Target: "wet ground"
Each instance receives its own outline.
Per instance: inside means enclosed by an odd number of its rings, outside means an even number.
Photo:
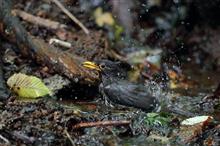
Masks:
[[[160,103],[160,109],[148,112],[137,108],[125,106],[113,103],[106,103],[104,93],[100,91],[99,84],[84,84],[74,82],[66,76],[62,75],[43,64],[39,64],[35,60],[21,55],[17,46],[6,39],[0,39],[1,54],[3,63],[2,67],[4,72],[3,76],[5,81],[15,72],[19,72],[36,76],[42,79],[43,81],[54,93],[52,97],[45,97],[34,100],[26,99],[17,99],[17,96],[8,89],[10,94],[8,98],[0,102],[0,144],[5,145],[87,145],[91,146],[104,145],[114,146],[119,145],[127,146],[136,145],[150,145],[154,146],[161,145],[219,145],[219,116],[220,112],[219,91],[216,89],[220,82],[220,73],[218,61],[219,57],[215,41],[218,37],[214,30],[205,32],[202,28],[198,28],[194,31],[188,32],[177,26],[160,32],[156,25],[152,29],[145,28],[145,31],[138,31],[134,39],[122,37],[121,41],[116,40],[121,36],[116,36],[115,28],[110,26],[103,28],[98,28],[89,12],[82,13],[77,5],[72,4],[75,9],[69,8],[90,30],[91,35],[87,35],[74,24],[56,7],[47,2],[36,2],[32,1],[28,2],[19,1],[13,8],[24,10],[34,15],[48,19],[54,20],[71,26],[72,28],[55,30],[32,24],[21,19],[22,23],[30,34],[36,37],[44,40],[48,43],[51,38],[57,38],[72,44],[72,48],[67,48],[57,45],[59,49],[70,54],[75,54],[89,61],[95,61],[105,59],[115,61],[122,61],[130,63],[133,69],[129,75],[129,80],[141,84],[145,84],[146,90],[159,99]],[[187,118],[200,116],[205,114],[209,118],[196,124],[188,125],[182,125],[181,122]],[[213,53],[208,54],[204,46],[211,48]],[[149,27],[153,24],[141,24]],[[178,49],[180,45],[183,50]],[[52,14],[47,12],[52,10]],[[204,39],[204,35],[209,37]],[[64,3],[68,4],[68,0]]]
[[[2,139],[2,143],[7,144],[8,141],[11,144],[42,145],[49,145],[53,144],[58,145],[72,145],[71,140],[76,145],[144,145],[147,143],[153,145],[163,145],[167,144],[176,145],[176,139],[175,134],[178,130],[178,126],[180,121],[188,117],[200,115],[206,115],[213,116],[216,121],[218,121],[219,113],[217,100],[213,104],[213,100],[202,103],[202,99],[206,96],[212,94],[218,83],[218,73],[205,71],[190,65],[189,65],[182,69],[185,76],[193,83],[187,90],[184,86],[173,89],[155,91],[157,95],[161,95],[161,98],[166,98],[170,100],[170,103],[163,105],[160,113],[165,113],[160,116],[166,119],[163,124],[163,120],[159,119],[160,124],[150,123],[147,122],[147,113],[139,109],[115,105],[114,106],[106,105],[102,96],[98,91],[98,87],[79,86],[69,85],[69,82],[65,85],[63,89],[60,89],[54,98],[48,97],[37,100],[15,100],[13,95],[9,100],[1,103],[1,135],[7,139],[7,142]],[[74,128],[74,127],[81,123],[95,123],[99,121],[119,121],[118,125],[102,126],[99,125],[90,127]],[[60,80],[65,80],[56,75],[55,78],[52,78],[53,84],[61,84]],[[174,113],[170,113],[167,108],[170,104],[175,107],[172,111]],[[127,121],[130,123],[124,124],[119,122]],[[70,135],[71,139],[67,136]],[[59,83],[53,83],[57,81]],[[84,92],[86,88],[87,92]]]

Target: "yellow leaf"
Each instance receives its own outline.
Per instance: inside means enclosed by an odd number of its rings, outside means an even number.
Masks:
[[[96,18],[102,15],[103,13],[103,12],[102,8],[97,8],[94,12],[94,14],[95,18]]]
[[[19,97],[26,98],[35,98],[44,96],[50,94],[48,95],[52,95],[51,92],[45,84],[38,78],[34,76],[30,76],[20,73],[18,73],[13,75],[7,80],[7,84],[13,92],[15,92]]]
[[[104,12],[103,14],[102,8],[97,8],[94,13],[95,19],[96,24],[101,27],[106,24],[106,25],[110,25],[110,26],[114,25],[115,22],[113,17],[111,13],[107,12]]]

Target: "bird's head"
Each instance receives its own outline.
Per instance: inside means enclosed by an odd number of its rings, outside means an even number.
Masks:
[[[102,77],[113,78],[118,78],[122,79],[127,78],[127,73],[131,68],[131,67],[128,63],[122,62],[118,62],[120,61],[115,62],[108,60],[99,60],[101,61],[96,61],[96,63],[88,61],[84,62],[83,65],[83,66],[87,68],[96,70],[101,73]]]

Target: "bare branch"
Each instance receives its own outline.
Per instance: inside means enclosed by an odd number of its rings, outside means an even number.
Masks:
[[[72,127],[74,129],[86,128],[98,126],[100,127],[101,126],[114,126],[125,125],[129,125],[130,123],[131,122],[127,120],[123,120],[121,121],[104,121],[90,122],[81,123],[77,124]]]
[[[64,24],[62,24],[58,22],[49,20],[50,19],[46,19],[32,15],[24,11],[15,9],[13,11],[12,9],[12,14],[13,14],[22,18],[22,19],[31,23],[36,24],[40,26],[42,26],[52,29],[66,28],[67,26]]]

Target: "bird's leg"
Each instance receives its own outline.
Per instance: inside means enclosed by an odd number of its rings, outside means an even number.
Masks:
[[[112,103],[105,94],[104,92],[103,95],[105,105],[112,107],[114,107],[114,105]]]
[[[104,92],[103,84],[101,83],[99,87],[99,90],[104,100],[105,105],[112,107],[114,107],[112,103]]]

